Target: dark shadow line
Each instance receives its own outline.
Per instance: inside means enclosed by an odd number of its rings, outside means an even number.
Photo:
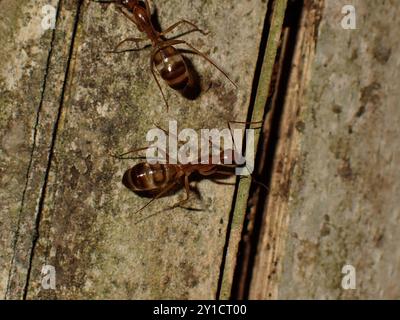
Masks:
[[[293,59],[296,47],[298,34],[298,28],[304,7],[304,0],[289,0],[287,9],[284,20],[283,28],[289,28],[289,33],[285,52],[280,52],[276,59],[275,63],[279,63],[279,55],[284,54],[281,70],[276,71],[280,74],[279,83],[270,83],[277,89],[276,102],[272,117],[269,133],[266,141],[264,134],[260,140],[257,158],[255,163],[259,163],[263,153],[267,153],[265,163],[260,174],[265,180],[269,188],[272,177],[272,169],[275,162],[280,129],[289,82],[291,70],[291,63]],[[253,230],[249,234],[247,227],[251,221],[248,218],[243,229],[234,278],[231,295],[232,299],[249,299],[250,289],[258,246],[261,235],[261,230],[265,216],[265,205],[269,192],[260,187],[255,216],[253,222]],[[250,190],[250,194],[254,193],[259,188],[253,183]],[[271,105],[273,97],[273,92],[271,92],[266,105]],[[242,294],[239,289],[240,285],[244,288]],[[250,239],[247,243],[243,240],[247,237]],[[278,50],[283,50],[281,46]],[[248,257],[247,261],[243,260]]]

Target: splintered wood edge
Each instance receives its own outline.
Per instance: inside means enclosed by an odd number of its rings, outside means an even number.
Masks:
[[[272,17],[270,29],[260,75],[259,83],[257,89],[256,98],[251,119],[251,121],[256,122],[263,118],[267,100],[269,95],[269,91],[273,69],[280,41],[285,13],[287,5],[287,0],[276,0],[273,7]],[[236,265],[236,258],[244,221],[251,183],[251,179],[240,179],[236,201],[234,205],[234,209],[228,243],[225,263],[222,275],[222,280],[220,293],[218,299],[226,300],[230,298],[233,281],[234,270]],[[258,145],[260,136],[260,132],[256,130],[255,135],[254,144]]]
[[[261,236],[257,248],[257,254],[250,286],[249,299],[279,299],[278,286],[282,269],[282,256],[285,252],[285,246],[289,220],[288,212],[289,200],[295,191],[290,185],[292,178],[296,176],[298,155],[301,135],[301,131],[294,129],[299,122],[299,116],[305,103],[307,87],[311,77],[311,69],[314,58],[316,43],[315,36],[318,30],[324,4],[323,0],[318,0],[311,6],[306,8],[302,13],[292,65],[288,88],[290,88],[286,94],[284,109],[281,121],[279,136],[287,137],[278,143],[274,167],[272,169],[273,174],[270,186],[270,195],[266,200],[263,223],[261,227]]]

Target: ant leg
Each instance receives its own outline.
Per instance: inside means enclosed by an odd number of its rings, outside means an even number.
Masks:
[[[190,191],[189,176],[187,175],[185,175],[184,180],[184,184],[186,193],[186,197],[185,199],[180,201],[171,207],[171,209],[178,207],[179,207],[183,204],[187,202],[190,198]]]
[[[224,171],[217,168],[216,168],[209,171],[203,171],[199,170],[199,174],[200,174],[203,176],[210,176],[215,174],[219,174],[232,176],[235,175],[231,172]],[[234,168],[238,166],[236,165],[226,165],[220,164],[222,165],[218,165],[218,167]]]
[[[210,176],[216,173],[217,171],[216,167],[215,169],[209,170],[210,171],[205,171],[199,170],[199,174],[203,176]]]
[[[165,46],[176,45],[180,44],[184,44],[190,48],[197,54],[204,58],[205,60],[211,64],[223,74],[236,88],[238,88],[237,84],[232,80],[230,78],[227,74],[227,73],[222,70],[214,61],[212,61],[210,57],[209,57],[205,54],[201,52],[193,46],[187,42],[183,40],[170,40],[164,42],[161,48]]]
[[[146,147],[138,148],[130,150],[120,155],[110,154],[110,156],[117,159],[123,160],[134,159],[126,156],[130,154],[146,150],[154,148],[156,148],[156,146],[148,146]],[[158,149],[158,151],[168,162],[169,157],[168,153],[161,149]],[[160,158],[156,158],[157,161]]]
[[[154,126],[165,133],[168,137],[169,136],[169,132],[165,129],[161,127],[162,126],[155,124],[157,123],[153,123]]]
[[[269,188],[263,183],[256,180],[252,177],[252,182],[258,185],[268,191],[269,191]],[[211,179],[214,183],[222,185],[234,185],[237,183],[232,183],[220,181],[216,179]],[[231,173],[223,172],[218,171],[217,173],[219,174],[228,175],[232,175]],[[246,178],[248,177],[243,177]]]
[[[140,212],[147,207],[153,202],[169,192],[170,191],[176,186],[178,182],[174,182],[169,185],[166,186],[162,191],[152,198],[149,202],[134,213],[135,214],[136,214]]]
[[[125,156],[137,152],[143,151],[149,149],[156,148],[156,146],[149,146],[147,147],[137,148],[126,152],[122,154],[118,155],[109,154],[111,155],[109,156],[122,160],[133,159]],[[167,162],[169,162],[169,158],[170,158],[169,154],[163,150],[158,148],[158,151]],[[158,158],[151,158],[155,160],[161,160]]]
[[[155,73],[154,68],[154,59],[155,55],[159,50],[160,49],[155,49],[157,50],[154,50],[151,56],[150,61],[150,68],[153,76],[162,95],[162,96],[167,108],[167,113],[169,110],[169,106],[163,91]]]
[[[152,147],[147,146],[149,147],[145,147],[133,149],[124,153],[119,155],[111,154],[110,155],[111,157],[119,159],[129,159],[124,157],[130,154],[138,152],[149,149],[150,148],[154,148],[154,146]]]
[[[189,32],[193,32],[198,31],[204,35],[208,35],[209,33],[199,28],[198,26],[191,22],[186,20],[182,19],[168,28],[162,32],[161,31],[160,36],[163,36],[171,32],[180,25],[185,23],[186,24],[187,24],[194,28],[194,29],[189,31]]]
[[[236,182],[232,182],[232,183],[221,181],[216,179],[212,179],[210,180],[216,184],[221,185],[227,185],[232,186],[236,185]]]
[[[156,148],[156,146],[149,146],[147,147],[137,148],[126,152],[122,154],[118,155],[109,154],[112,156],[112,157],[123,160],[133,159],[134,158],[126,157],[125,156],[130,154],[133,153],[145,150],[152,148]],[[158,151],[166,161],[168,163],[170,163],[170,159],[172,159],[176,164],[178,160],[176,160],[170,156],[168,152],[167,152],[162,149],[158,148]],[[165,133],[167,137],[169,136],[169,132],[160,126],[154,123],[153,124],[154,126]],[[141,158],[145,158],[148,160],[160,160],[160,158],[153,158],[143,157]],[[174,137],[177,139],[176,135]]]
[[[107,51],[110,53],[119,53],[127,51],[128,50],[121,51],[117,51],[120,46],[126,42],[135,42],[137,44],[139,42],[147,40],[146,38],[127,38],[121,41],[121,42],[117,44],[113,51]],[[144,49],[146,48],[137,48],[136,46],[136,49],[132,49],[132,50],[139,51]]]
[[[233,174],[232,172],[228,172],[220,170],[219,171],[216,167],[214,170],[204,172],[200,171],[199,170],[199,174],[203,175],[204,176],[210,176],[215,174],[219,174],[229,176],[233,176]],[[210,180],[217,184],[228,185],[233,185],[236,183],[229,183],[220,181],[214,178]]]
[[[269,189],[266,184],[262,183],[263,182],[258,181],[251,175],[252,182],[253,182],[269,191]],[[233,174],[234,173],[225,171],[219,170],[217,170],[212,173],[214,174],[218,174],[230,176],[233,176]],[[221,181],[215,180],[217,179],[212,179],[212,181],[218,184],[233,185],[232,183],[225,183]],[[230,165],[219,165],[221,166],[230,167]]]

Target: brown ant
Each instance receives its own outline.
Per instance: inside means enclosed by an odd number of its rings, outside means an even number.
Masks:
[[[135,38],[131,37],[122,41],[115,47],[114,52],[118,52],[118,48],[124,43],[129,41],[137,43],[143,41],[150,40],[153,48],[150,60],[150,65],[151,71],[161,93],[168,110],[169,106],[163,91],[155,73],[154,66],[155,66],[163,80],[173,89],[182,92],[189,90],[195,86],[194,76],[188,67],[183,56],[174,46],[181,44],[188,46],[195,53],[201,56],[216,68],[237,88],[237,86],[222,69],[205,54],[201,52],[184,40],[164,40],[163,36],[172,31],[181,24],[187,24],[194,28],[192,31],[198,31],[205,35],[209,34],[202,30],[192,23],[186,20],[181,20],[171,26],[162,32],[158,32],[154,27],[151,20],[151,13],[150,6],[147,0],[142,1],[136,0],[94,0],[92,1],[103,3],[114,3],[123,14],[137,26],[138,30],[147,36],[143,38]]]
[[[189,163],[187,164],[180,164],[175,161],[176,164],[168,163],[170,158],[167,152],[157,149],[167,161],[167,163],[158,163],[140,162],[126,171],[123,176],[122,182],[125,187],[134,192],[140,195],[149,195],[153,197],[147,204],[134,213],[138,213],[148,206],[154,201],[166,195],[177,188],[184,186],[186,193],[186,198],[174,205],[171,209],[178,207],[189,200],[191,187],[190,189],[189,179],[191,175],[196,173],[203,177],[209,177],[215,175],[233,176],[232,168],[236,168],[242,166],[231,161],[235,159],[239,159],[240,155],[234,149],[227,149],[221,152],[219,156],[219,164],[213,164],[214,159],[213,155],[210,155],[207,163],[202,163],[200,156],[196,164]],[[120,159],[131,159],[124,156],[141,151],[147,150],[149,147],[135,149],[114,157]],[[228,124],[232,139],[233,139],[232,131],[230,123],[251,123],[249,122],[230,122]],[[158,126],[155,126],[163,131],[168,135],[167,131]],[[266,188],[264,184],[254,181]]]

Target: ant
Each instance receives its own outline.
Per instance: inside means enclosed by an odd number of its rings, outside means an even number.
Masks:
[[[202,163],[202,157],[199,157],[197,163],[180,164],[175,161],[176,164],[168,163],[170,158],[167,152],[159,149],[158,150],[166,161],[166,163],[158,163],[141,162],[125,171],[122,180],[123,185],[130,190],[140,195],[149,195],[153,197],[147,204],[135,212],[135,214],[140,212],[148,206],[154,201],[166,195],[177,188],[184,186],[186,193],[186,198],[170,208],[171,209],[181,206],[189,200],[191,187],[189,181],[190,176],[196,173],[203,177],[209,177],[215,175],[221,175],[230,176],[234,175],[231,169],[242,166],[232,161],[241,157],[234,149],[226,149],[219,154],[219,164],[213,164],[214,157],[211,153],[207,163]],[[151,147],[145,147],[132,150],[117,156],[112,156],[119,159],[133,159],[125,157],[126,155],[149,149]],[[229,122],[228,125],[233,140],[232,130]],[[167,131],[158,126],[155,126],[163,131],[168,135]],[[259,184],[268,189],[264,184],[257,182]],[[233,122],[236,123],[250,123],[248,122]],[[209,141],[210,146],[212,141]]]
[[[187,24],[194,28],[192,31],[198,31],[205,35],[209,34],[202,30],[192,23],[186,20],[181,20],[168,28],[162,32],[158,32],[154,27],[151,20],[151,12],[148,0],[141,1],[137,0],[92,0],[101,3],[114,3],[123,14],[137,26],[138,30],[147,36],[143,38],[127,38],[120,42],[115,48],[113,52],[116,53],[119,47],[124,43],[129,41],[137,43],[143,41],[150,40],[153,50],[150,59],[150,66],[152,74],[162,95],[168,111],[169,105],[156,75],[154,66],[163,80],[173,89],[182,92],[189,90],[195,86],[195,82],[194,77],[180,51],[175,48],[176,45],[183,44],[189,47],[193,52],[202,57],[216,68],[237,88],[237,86],[222,69],[205,54],[201,52],[184,40],[165,40],[163,37],[172,31],[181,24]]]

